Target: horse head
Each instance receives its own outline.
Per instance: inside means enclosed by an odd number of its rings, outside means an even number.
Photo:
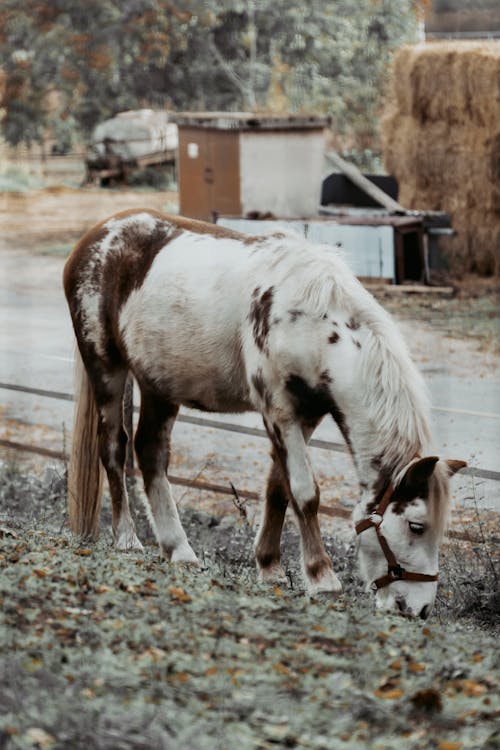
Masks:
[[[425,620],[432,610],[437,590],[439,548],[445,532],[450,504],[449,477],[467,464],[462,461],[442,461],[436,456],[414,458],[393,482],[385,480],[376,495],[363,496],[354,513],[355,528],[358,535],[358,559],[362,576],[367,584],[367,588],[375,591],[377,607],[384,609],[394,609],[410,616],[418,616]]]

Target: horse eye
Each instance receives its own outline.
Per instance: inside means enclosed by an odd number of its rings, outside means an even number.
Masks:
[[[409,521],[409,527],[412,533],[418,535],[423,535],[425,531],[425,525],[421,523],[413,522]]]

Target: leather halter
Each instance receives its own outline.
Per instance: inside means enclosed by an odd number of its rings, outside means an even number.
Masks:
[[[438,574],[432,575],[408,571],[399,565],[394,555],[380,529],[384,514],[391,501],[396,493],[394,486],[390,484],[384,494],[371,516],[358,522],[355,526],[355,530],[358,535],[367,529],[371,527],[375,528],[378,540],[388,564],[388,572],[384,575],[374,580],[371,585],[374,590],[382,588],[396,581],[403,580],[422,582],[438,581]]]

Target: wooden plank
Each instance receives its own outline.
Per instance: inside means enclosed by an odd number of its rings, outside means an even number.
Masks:
[[[394,296],[407,294],[452,297],[455,295],[455,288],[447,286],[433,286],[413,284],[399,284],[391,285],[380,283],[377,278],[377,283],[363,282],[366,287],[373,293],[378,292]]]
[[[346,161],[335,152],[332,151],[325,154],[326,160],[339,170],[358,187],[371,197],[375,201],[389,211],[403,213],[407,213],[407,209],[389,196],[382,190],[365,177],[356,166]]]

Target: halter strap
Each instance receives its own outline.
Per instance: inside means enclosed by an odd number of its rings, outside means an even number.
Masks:
[[[382,497],[371,516],[358,522],[355,526],[355,530],[358,535],[367,529],[371,527],[375,528],[378,540],[388,564],[388,572],[384,575],[376,579],[372,583],[372,589],[377,590],[399,580],[406,580],[420,582],[438,581],[438,574],[432,575],[408,571],[398,564],[397,560],[380,528],[383,518],[383,516],[395,494],[396,490],[391,483],[385,491]]]

